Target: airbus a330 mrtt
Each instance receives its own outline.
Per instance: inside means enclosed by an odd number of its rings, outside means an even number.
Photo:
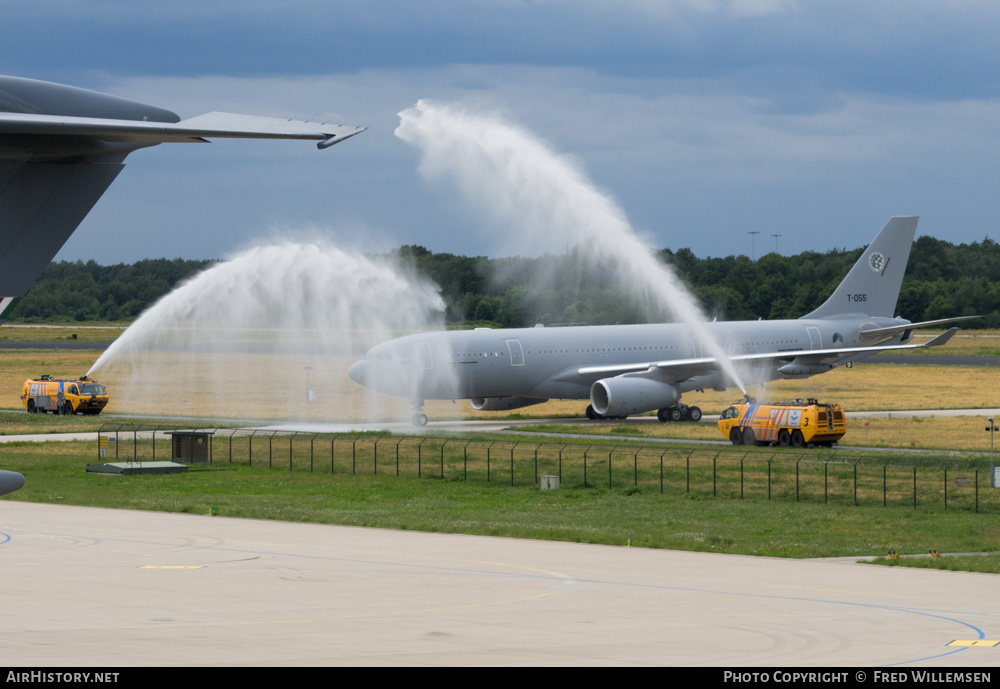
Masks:
[[[428,423],[421,406],[426,399],[469,399],[475,410],[509,410],[557,399],[589,399],[589,418],[621,417],[656,410],[661,421],[700,420],[700,408],[680,403],[683,393],[709,388],[723,390],[735,385],[719,358],[706,355],[705,345],[691,326],[679,323],[659,324],[509,329],[482,329],[409,335],[375,346],[348,370],[352,380],[370,389],[411,400],[415,425]],[[715,322],[700,324],[719,344],[746,383],[813,376],[882,351],[943,345],[956,332],[954,327],[923,344],[911,344],[913,329],[966,319],[956,318],[915,323],[893,316],[918,219],[914,217],[892,217],[829,298],[817,310],[793,320]]]

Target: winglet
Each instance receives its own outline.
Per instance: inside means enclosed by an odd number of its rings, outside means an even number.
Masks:
[[[333,145],[356,135],[366,130],[368,127],[357,127],[354,131],[345,134],[341,133],[332,135],[317,144],[318,150],[323,150]]]

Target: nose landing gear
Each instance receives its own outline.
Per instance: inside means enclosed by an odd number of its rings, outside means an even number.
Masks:
[[[428,418],[422,409],[424,402],[423,400],[415,400],[411,403],[414,411],[411,417],[411,423],[415,426],[422,427],[426,426],[428,422]]]

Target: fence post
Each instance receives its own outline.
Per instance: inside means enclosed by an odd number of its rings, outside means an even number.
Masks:
[[[534,452],[534,485],[538,485],[539,481],[538,480],[538,459],[537,457],[538,453],[538,449],[542,443],[536,445]]]
[[[977,466],[975,473],[975,510],[977,514],[979,512],[978,497],[978,484],[979,466]]]
[[[634,454],[634,486],[637,487],[637,458],[639,453],[641,453],[641,449]]]
[[[687,455],[686,460],[686,493],[690,493],[690,458],[694,451],[692,451]]]
[[[948,469],[950,465],[950,461],[949,463],[945,465],[944,474],[944,506],[947,510],[947,500],[948,480],[947,475],[948,477]]]
[[[293,454],[293,441],[296,434],[294,433],[289,436],[289,471],[291,472],[293,468],[292,464]]]
[[[713,458],[713,497],[717,497],[717,462],[718,452]]]
[[[352,475],[356,473],[356,442],[360,436],[356,436],[352,442]]]
[[[335,443],[339,435],[335,435],[331,440],[331,475],[335,474]]]
[[[395,450],[396,458],[396,476],[399,477],[399,446],[403,439],[404,438],[400,438],[397,442]]]
[[[824,503],[828,505],[828,472],[829,458],[824,463]]]
[[[666,453],[664,450],[660,457],[660,491],[662,496],[664,491],[663,470],[663,458]]]
[[[917,464],[915,463],[913,467],[913,506],[915,510],[917,506]]]
[[[860,459],[853,465],[854,481],[854,500],[855,506],[858,506],[857,491],[857,464],[861,461]]]
[[[887,479],[886,481],[887,473],[887,467],[888,461],[883,466],[883,507],[887,507],[887,501],[886,497],[887,491]]]
[[[441,464],[440,473],[440,478],[443,479],[444,477],[444,471],[443,473],[444,464],[443,455],[444,451],[444,447],[448,441],[447,438],[440,448],[440,460]]]
[[[489,483],[491,480],[491,451],[492,445],[498,441],[494,441],[487,447],[487,478]]]
[[[609,491],[612,487],[612,455],[617,446],[615,446],[609,453],[608,458],[609,456],[609,484],[608,482]]]
[[[587,475],[587,455],[589,451],[593,446],[589,446],[584,454],[584,488],[588,488]]]
[[[514,485],[514,452],[516,448],[519,443],[515,443],[510,452],[510,484],[512,488]]]
[[[799,466],[801,461],[801,456],[796,463],[796,502],[800,501],[799,500],[799,496],[800,476]]]
[[[773,456],[768,459],[768,500],[771,500],[771,464]]]
[[[152,433],[152,461],[154,462],[156,461],[155,452],[155,440],[156,442],[155,436],[156,430],[155,427]]]
[[[463,449],[463,480],[467,480],[467,447],[472,441],[466,443]]]

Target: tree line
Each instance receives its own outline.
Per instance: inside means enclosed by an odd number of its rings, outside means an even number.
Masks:
[[[447,306],[446,319],[453,326],[529,327],[535,325],[638,323],[670,319],[652,297],[624,289],[622,277],[630,274],[631,266],[592,258],[579,250],[533,258],[505,258],[471,257],[432,252],[422,246],[406,245],[385,255],[437,283]],[[819,306],[830,295],[865,249],[857,248],[783,256],[773,252],[753,261],[744,255],[700,259],[688,249],[658,251],[659,260],[672,267],[710,319],[739,320],[798,318]],[[131,321],[184,279],[216,263],[210,260],[155,259],[103,267],[94,261],[52,262],[10,315],[10,322]],[[914,242],[897,306],[897,315],[916,321],[967,315],[985,316],[962,326],[968,328],[1000,328],[1000,245],[987,237],[982,241],[957,245],[924,235]]]

